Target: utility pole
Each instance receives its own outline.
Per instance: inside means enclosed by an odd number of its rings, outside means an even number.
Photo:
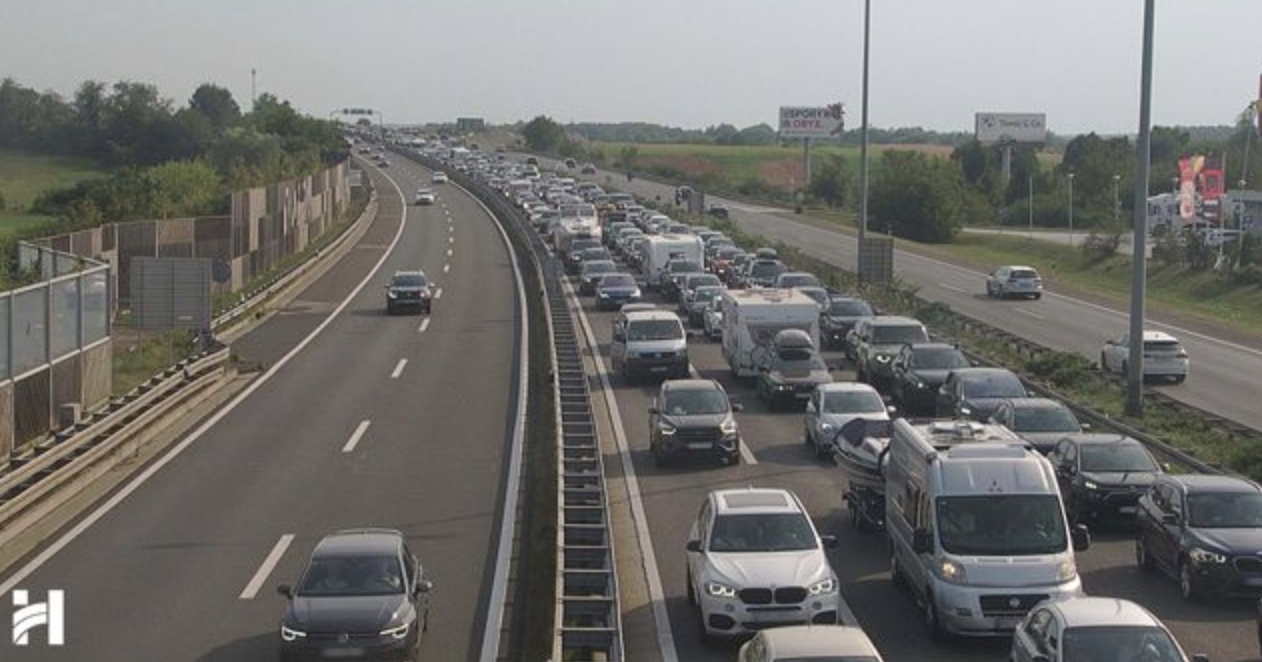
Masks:
[[[252,67],[251,72],[251,113],[255,110],[257,100],[256,81],[256,69]]]
[[[1073,207],[1074,203],[1073,186],[1075,173],[1071,172],[1067,174],[1068,184],[1068,220],[1069,242],[1071,249],[1074,245],[1074,240]]]
[[[869,133],[869,74],[870,8],[871,0],[865,0],[864,7],[863,67],[862,82],[861,139],[860,154],[860,191],[858,229],[858,255],[859,275],[861,283],[864,276],[863,264],[868,216],[868,186],[869,170],[868,155]]]
[[[1127,387],[1125,411],[1128,415],[1138,417],[1143,415],[1142,377],[1144,372],[1143,335],[1145,324],[1145,300],[1146,270],[1145,249],[1147,229],[1146,214],[1148,189],[1150,146],[1153,43],[1155,0],[1145,0],[1141,78],[1140,114],[1136,153],[1136,173],[1134,191],[1131,300],[1130,307]]]
[[[1033,179],[1032,174],[1028,176],[1028,233],[1029,231],[1028,239],[1033,240],[1034,213],[1033,194]]]

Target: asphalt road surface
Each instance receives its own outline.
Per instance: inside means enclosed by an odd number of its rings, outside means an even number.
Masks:
[[[590,297],[582,297],[584,312],[598,341],[630,447],[664,595],[678,661],[734,660],[736,646],[708,644],[701,640],[697,611],[687,603],[684,549],[689,528],[707,491],[745,486],[789,488],[802,498],[821,533],[838,535],[840,545],[829,553],[850,610],[889,662],[1008,660],[1009,640],[932,642],[921,624],[920,613],[908,596],[894,589],[889,580],[888,553],[883,533],[859,533],[850,525],[841,497],[844,478],[836,467],[816,459],[804,443],[801,411],[769,411],[757,397],[751,380],[731,378],[718,344],[699,337],[688,340],[691,362],[702,377],[718,379],[734,399],[746,405],[744,411],[736,414],[746,444],[745,461],[738,466],[724,467],[701,461],[658,468],[649,453],[648,408],[660,385],[650,381],[626,382],[607,362],[613,313],[595,311]],[[1086,590],[1092,594],[1129,598],[1147,607],[1169,625],[1189,653],[1208,653],[1215,662],[1238,662],[1258,659],[1253,627],[1253,602],[1218,605],[1184,605],[1173,582],[1140,572],[1134,564],[1131,532],[1124,530],[1095,531],[1093,547],[1077,556]],[[655,642],[648,637],[627,641],[628,660],[657,658]],[[852,370],[834,371],[835,380],[854,380]],[[824,353],[830,366],[842,358],[838,352]]]
[[[984,294],[985,273],[897,249],[894,268],[898,277],[919,287],[921,296],[949,304],[952,309],[1048,347],[1077,353],[1097,362],[1105,340],[1126,332],[1129,317],[1125,309],[1060,294],[1053,283],[1040,301],[990,300]],[[1191,358],[1190,375],[1184,385],[1156,387],[1172,397],[1262,431],[1262,407],[1257,407],[1257,391],[1262,373],[1262,338],[1244,336],[1197,322],[1165,320],[1160,316],[1149,316],[1148,328],[1166,331],[1181,339]],[[815,257],[852,271],[857,269],[857,240],[854,236],[800,222],[787,210],[707,196],[707,203],[727,205],[731,217],[744,231],[790,244]],[[628,182],[622,174],[602,171],[597,175],[584,178],[650,199],[673,202],[673,187],[637,178]],[[544,165],[551,168],[564,167],[548,159]]]
[[[436,585],[429,629],[421,647],[424,660],[475,660],[479,656],[491,588],[518,370],[516,286],[510,259],[492,220],[474,200],[454,186],[437,186],[439,203],[425,208],[410,205],[416,187],[430,178],[419,166],[401,163],[372,175],[381,200],[379,218],[350,254],[288,307],[236,345],[241,358],[276,367],[295,346],[302,350],[145,482],[17,583],[39,600],[49,588],[66,591],[66,646],[4,647],[4,661],[47,660],[235,662],[276,659],[277,625],[284,604],[273,587],[295,581],[320,536],[341,528],[377,526],[401,529]],[[386,316],[383,286],[395,269],[420,267],[442,288],[430,316]],[[279,549],[275,565],[264,561]]]

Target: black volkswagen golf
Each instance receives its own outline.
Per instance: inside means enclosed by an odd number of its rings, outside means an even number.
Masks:
[[[409,551],[400,532],[388,529],[358,529],[338,532],[325,537],[317,546],[296,587],[281,584],[277,591],[288,600],[279,628],[281,660],[286,661],[338,658],[408,661],[416,660],[421,632],[426,629],[432,583],[427,579],[417,558]]]

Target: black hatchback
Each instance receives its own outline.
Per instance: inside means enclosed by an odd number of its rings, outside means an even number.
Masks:
[[[1103,522],[1134,523],[1138,501],[1163,470],[1140,441],[1123,435],[1102,433],[1079,433],[1064,436],[1050,451],[1048,458],[1054,467],[1067,514],[1072,523],[1098,524]]]
[[[1262,486],[1245,479],[1226,475],[1162,475],[1139,501],[1137,518],[1136,561],[1141,568],[1161,571],[1178,579],[1181,597],[1189,601],[1210,596],[1241,597],[1262,595]]]
[[[427,628],[431,584],[416,556],[409,551],[400,532],[388,529],[343,530],[327,536],[317,545],[296,587],[281,584],[277,591],[288,599],[280,624],[280,656],[283,661],[332,659],[416,660],[421,632]]]

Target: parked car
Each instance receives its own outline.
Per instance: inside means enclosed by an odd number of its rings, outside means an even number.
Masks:
[[[1007,400],[1000,404],[990,418],[990,422],[1003,425],[1027,441],[1043,454],[1047,454],[1065,436],[1083,432],[1088,427],[1080,423],[1072,411],[1062,403],[1051,398],[1029,397]]]
[[[907,415],[926,410],[933,411],[937,393],[950,371],[971,366],[962,351],[953,345],[944,343],[922,343],[903,346],[891,363],[891,378],[890,393]]]
[[[415,205],[433,205],[436,201],[436,196],[433,190],[429,188],[419,188],[415,197]]]
[[[1078,597],[1042,602],[1028,613],[1014,633],[1010,658],[1014,662],[1087,662],[1123,660],[1141,660],[1145,662],[1188,662],[1189,658],[1162,622],[1144,608],[1131,601],[1104,597]],[[1206,655],[1194,655],[1191,662],[1208,662]]]
[[[1006,298],[1017,296],[1040,299],[1043,288],[1042,280],[1035,268],[1024,266],[1004,266],[998,268],[987,277],[986,286],[986,294],[991,297]]]
[[[1129,523],[1135,522],[1138,501],[1163,470],[1143,444],[1132,438],[1123,435],[1103,433],[1081,433],[1066,436],[1057,443],[1048,456],[1056,472],[1067,514],[1072,523],[1096,524],[1107,521]]]
[[[742,407],[731,403],[725,390],[717,381],[701,379],[664,380],[657,395],[649,409],[650,449],[656,462],[660,466],[682,455],[698,455],[717,459],[723,464],[738,464],[740,459],[740,429],[733,413]]]
[[[838,578],[830,566],[824,550],[837,544],[835,537],[819,535],[799,498],[788,490],[747,488],[712,491],[707,496],[690,529],[686,550],[688,601],[699,609],[703,634],[707,637],[733,637],[774,626],[787,625],[829,625],[838,623],[841,599]]]
[[[623,273],[612,273],[601,276],[595,288],[597,310],[617,309],[625,304],[638,301],[641,296],[641,291],[635,280],[631,275]]]
[[[386,291],[386,305],[387,313],[393,315],[397,311],[411,309],[427,314],[431,313],[432,303],[432,297],[430,284],[423,271],[418,270],[408,271],[401,270],[395,272],[385,287]]]
[[[877,391],[869,385],[857,382],[832,382],[818,386],[807,403],[804,418],[804,440],[813,450],[818,458],[830,458],[834,456],[835,437],[844,425],[857,418],[880,421],[888,421],[892,412]]]
[[[1004,400],[1029,397],[1019,378],[1009,370],[1002,368],[971,367],[958,369],[949,373],[936,398],[936,413],[937,417],[968,418],[979,421],[986,421]]]
[[[1163,379],[1182,384],[1189,372],[1189,355],[1176,337],[1160,331],[1143,331],[1143,380]],[[1116,373],[1125,376],[1129,374],[1130,333],[1125,333],[1115,338],[1107,340],[1101,352],[1100,365],[1105,372]]]
[[[432,585],[416,555],[410,551],[400,532],[387,529],[344,530],[327,536],[318,543],[296,586],[281,585],[276,588],[287,601],[279,624],[280,658],[286,661],[355,657],[388,660],[416,660],[421,633],[427,629]]]
[[[597,285],[603,276],[617,272],[619,267],[611,260],[591,260],[581,263],[579,274],[579,291],[581,295],[595,295]]]
[[[844,348],[847,359],[854,360],[853,347],[847,347],[845,342],[847,335],[853,326],[861,319],[873,317],[875,313],[870,305],[865,300],[853,297],[831,296],[828,305],[821,316],[821,341],[824,346],[830,348]]]
[[[878,316],[861,320],[853,327],[857,379],[872,384],[879,389],[887,387],[892,377],[892,361],[904,345],[913,345],[928,342],[929,338],[925,326],[919,321],[911,318],[894,316]]]
[[[738,653],[738,662],[882,662],[882,656],[862,629],[856,626],[836,625],[817,626],[792,626],[772,628],[758,632],[752,639],[741,646]]]
[[[833,381],[831,373],[816,349],[810,335],[799,328],[779,330],[764,351],[754,358],[758,366],[757,387],[758,394],[772,408],[785,405],[790,402],[805,402],[810,399],[817,386]]]
[[[1180,594],[1186,601],[1196,601],[1204,597],[1222,597],[1257,596],[1262,594],[1262,487],[1246,479],[1224,475],[1186,474],[1163,474],[1155,480],[1150,490],[1139,499],[1137,517],[1136,560],[1141,569],[1159,571],[1178,579]]]

